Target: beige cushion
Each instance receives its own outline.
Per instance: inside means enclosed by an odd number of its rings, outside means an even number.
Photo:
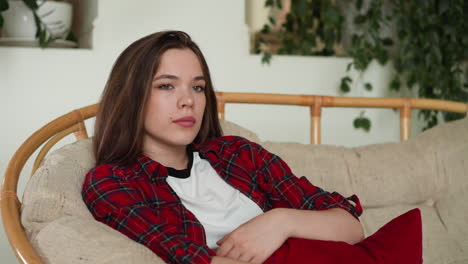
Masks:
[[[163,264],[164,262],[148,248],[135,242],[104,224],[96,221],[92,218],[84,218],[73,216],[65,216],[51,222],[40,231],[36,238],[34,246],[41,254],[42,259],[47,263],[106,263],[110,264],[119,263],[148,263]]]
[[[292,143],[262,142],[262,146],[281,157],[293,168],[296,175],[305,175],[314,183],[329,190],[337,190],[344,194],[358,193],[362,203],[367,207],[385,206],[397,203],[416,204],[431,200],[437,200],[446,195],[448,190],[452,191],[464,185],[468,185],[468,118],[456,122],[448,123],[430,130],[406,142],[380,144],[351,148],[321,145],[317,146]]]
[[[362,219],[366,234],[370,234],[394,217],[416,207],[421,209],[423,217],[424,263],[467,263],[468,259],[468,211],[466,207],[468,200],[468,118],[439,126],[424,133],[407,142],[382,144],[353,148],[347,148],[332,146],[318,146],[290,143],[260,142],[264,147],[283,158],[298,176],[307,175],[311,182],[328,190],[336,190],[346,195],[357,193],[366,209]],[[46,263],[163,263],[158,257],[145,247],[132,241],[118,232],[94,220],[81,199],[81,186],[86,172],[94,166],[91,148],[91,140],[81,140],[51,153],[29,182],[23,196],[22,222],[32,243]],[[255,134],[229,122],[223,122],[222,126],[226,135],[240,135],[259,142]]]
[[[91,139],[77,141],[77,142],[67,145],[49,154],[42,164],[29,181],[23,195],[22,204],[22,212],[21,216],[23,224],[29,237],[34,241],[37,234],[40,231],[52,222],[66,216],[74,216],[87,219],[92,219],[93,217],[82,200],[81,193],[81,189],[84,179],[85,174],[94,166],[95,161],[92,152],[92,148]]]
[[[223,131],[223,135],[228,136],[228,135],[232,135],[241,136],[254,142],[259,142],[259,138],[258,137],[255,133],[236,124],[228,121],[222,120],[221,121],[221,126]]]

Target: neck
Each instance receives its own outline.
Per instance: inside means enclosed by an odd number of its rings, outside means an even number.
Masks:
[[[154,143],[144,142],[143,153],[147,156],[165,166],[180,170],[182,169],[186,169],[188,165],[188,158],[186,150],[187,146],[177,146],[157,145],[153,142]]]

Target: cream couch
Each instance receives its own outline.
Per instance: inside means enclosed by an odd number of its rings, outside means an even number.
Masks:
[[[364,207],[364,213],[361,219],[367,235],[371,234],[394,217],[416,207],[421,209],[423,220],[423,242],[424,264],[468,263],[468,118],[458,121],[445,124],[427,131],[406,142],[381,144],[353,148],[319,145],[307,145],[292,143],[260,142],[255,134],[231,123],[223,122],[225,134],[240,135],[260,143],[267,149],[283,158],[298,176],[307,175],[311,182],[330,191],[335,190],[345,195],[355,194],[359,196]],[[46,263],[164,263],[158,257],[145,247],[131,240],[103,224],[95,221],[82,201],[80,191],[84,176],[94,163],[91,150],[91,140],[87,139],[65,146],[49,155],[36,173],[29,182],[23,198],[22,213],[22,223],[33,246]]]

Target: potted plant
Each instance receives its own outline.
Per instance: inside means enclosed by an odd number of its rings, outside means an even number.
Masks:
[[[0,29],[3,29],[2,40],[13,41],[38,41],[41,47],[45,47],[57,40],[61,40],[70,39],[70,32],[72,21],[72,4],[67,2],[55,0],[51,1],[43,0],[0,0]]]
[[[273,54],[287,54],[333,56],[343,51],[345,56],[350,56],[353,60],[348,66],[348,71],[352,68],[360,72],[364,72],[373,59],[384,65],[391,60],[397,73],[388,86],[390,90],[399,90],[402,85],[410,89],[415,87],[420,98],[441,99],[468,102],[468,69],[467,65],[468,53],[468,19],[467,2],[462,0],[448,0],[444,1],[432,0],[419,1],[413,0],[352,0],[348,1],[324,0],[317,1],[305,0],[291,0],[291,6],[285,21],[279,25],[273,16],[259,33],[256,41],[255,52],[262,55],[262,63],[269,63]],[[420,113],[426,124],[426,129],[438,123],[438,110],[421,110]],[[361,115],[354,122],[355,126],[366,130],[370,129],[370,121]],[[340,91],[345,93],[351,90],[350,84],[353,80],[348,75],[341,79]],[[265,6],[281,8],[284,0],[264,0]],[[443,117],[447,121],[461,118],[463,114],[445,113]],[[345,32],[344,21],[351,21],[356,32]],[[348,45],[343,45],[343,33],[351,35]],[[362,86],[366,90],[372,90],[372,84],[366,83]],[[396,33],[389,35],[389,30]]]

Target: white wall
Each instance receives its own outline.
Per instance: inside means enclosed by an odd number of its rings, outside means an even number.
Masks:
[[[336,95],[340,79],[344,75],[346,66],[350,60],[346,58],[303,57],[283,56],[274,58],[270,67],[261,65],[259,56],[249,54],[248,28],[245,23],[244,1],[220,0],[187,1],[179,0],[141,0],[137,1],[115,0],[99,0],[98,13],[95,22],[91,49],[71,49],[0,47],[0,124],[2,124],[0,142],[0,174],[4,173],[9,160],[22,141],[47,122],[74,109],[97,102],[113,62],[122,49],[135,40],[149,33],[167,29],[177,29],[187,31],[204,51],[211,70],[215,86],[218,91]],[[234,121],[259,133],[261,139],[309,143],[309,109],[304,107],[258,106],[233,105],[227,107],[226,119]],[[354,130],[351,123],[361,110],[323,110],[322,143],[353,146],[386,141],[398,141],[399,135],[398,122],[399,114],[389,110],[374,110],[366,111],[374,123],[370,133]],[[374,84],[375,89],[372,93],[356,92],[349,96],[387,96],[385,87],[392,74],[389,68],[374,65],[361,78]],[[0,234],[0,262],[5,263],[16,263],[15,258],[1,229]],[[26,172],[19,184],[20,196],[25,185]],[[30,171],[30,163],[25,170]]]

